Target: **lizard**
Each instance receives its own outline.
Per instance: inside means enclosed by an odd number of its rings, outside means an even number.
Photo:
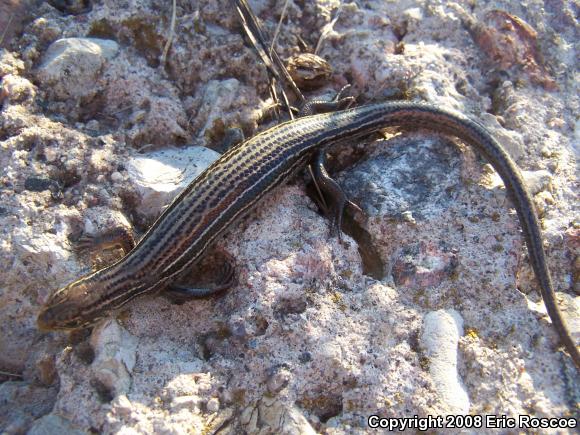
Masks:
[[[277,186],[291,178],[296,172],[312,163],[314,179],[331,204],[327,211],[332,220],[332,228],[340,231],[344,209],[360,210],[346,195],[335,180],[330,177],[324,167],[326,149],[337,141],[364,136],[388,127],[421,128],[456,137],[475,148],[497,171],[513,201],[528,249],[531,263],[539,283],[541,295],[555,329],[576,366],[580,369],[580,354],[556,303],[554,289],[543,246],[543,239],[531,196],[515,162],[483,125],[459,112],[421,103],[393,101],[307,115],[272,127],[232,147],[207,168],[178,195],[129,253],[114,264],[80,278],[53,293],[39,314],[37,324],[40,330],[69,330],[88,326],[107,316],[138,296],[160,292],[164,289],[187,298],[203,297],[222,290],[231,284],[231,276],[213,288],[199,289],[175,285],[181,275],[197,263],[219,236]],[[335,107],[342,108],[341,101],[335,101]],[[328,103],[324,109],[331,109],[333,104]]]

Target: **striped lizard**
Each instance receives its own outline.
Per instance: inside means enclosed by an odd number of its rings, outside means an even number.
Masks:
[[[391,126],[407,128],[425,128],[440,133],[457,137],[474,148],[488,160],[501,177],[517,211],[533,267],[547,311],[562,342],[576,365],[580,368],[580,353],[566,326],[556,302],[551,276],[547,266],[540,228],[531,197],[516,165],[502,147],[481,124],[458,112],[418,103],[406,102],[386,102],[303,117],[277,125],[231,148],[190,183],[172,202],[133,249],[122,259],[110,266],[83,277],[58,290],[51,296],[39,315],[37,323],[40,330],[65,330],[88,326],[118,309],[136,297],[169,288],[192,298],[213,293],[216,289],[198,290],[172,286],[184,273],[199,261],[213,242],[240,217],[254,206],[269,192],[313,161],[314,177],[325,196],[332,200],[333,227],[340,229],[341,217],[346,207],[356,207],[324,169],[325,149],[337,141],[366,135]]]

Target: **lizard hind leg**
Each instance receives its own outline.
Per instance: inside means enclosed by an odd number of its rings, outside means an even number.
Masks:
[[[321,192],[323,200],[317,200],[319,206],[331,222],[331,234],[337,236],[341,241],[341,235],[343,216],[346,209],[354,216],[360,218],[365,221],[366,216],[359,206],[350,200],[339,185],[328,173],[325,167],[326,159],[324,150],[320,150],[315,157],[315,160],[312,166],[314,180]]]
[[[385,265],[377,248],[373,243],[372,238],[366,229],[365,223],[368,219],[366,214],[353,202],[349,200],[340,186],[328,173],[325,167],[325,151],[320,151],[316,157],[313,165],[313,175],[319,190],[315,191],[311,189],[309,195],[317,204],[331,222],[331,234],[337,236],[340,242],[342,230],[356,241],[361,258],[364,274],[379,280],[385,278]]]
[[[237,281],[235,262],[233,258],[229,253],[220,250],[216,250],[207,254],[195,267],[192,271],[189,271],[176,282],[167,287],[161,294],[175,304],[180,304],[193,299],[201,299],[217,295],[236,285]]]

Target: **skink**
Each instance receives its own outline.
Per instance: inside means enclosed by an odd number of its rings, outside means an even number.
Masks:
[[[158,291],[172,284],[181,275],[199,261],[210,245],[243,214],[254,206],[270,191],[287,180],[296,172],[307,165],[328,146],[341,139],[361,136],[392,126],[407,128],[424,128],[448,135],[455,136],[472,146],[488,160],[501,177],[514,203],[523,231],[530,257],[548,313],[563,343],[576,365],[580,368],[580,354],[564,322],[555,300],[554,290],[543,247],[541,232],[530,195],[526,188],[518,168],[502,147],[481,124],[460,113],[424,104],[407,102],[387,102],[299,118],[273,127],[230,149],[204,171],[179,194],[132,250],[115,264],[81,278],[53,293],[38,317],[38,325],[41,330],[72,329],[87,326],[110,314],[138,296]],[[332,194],[336,187],[324,179],[322,184],[331,185],[326,191]],[[343,204],[339,204],[338,212],[342,213]]]

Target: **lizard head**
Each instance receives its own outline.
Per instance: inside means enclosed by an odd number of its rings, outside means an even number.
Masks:
[[[65,330],[71,330],[91,325],[102,317],[97,314],[100,311],[92,309],[87,304],[94,291],[91,287],[91,280],[85,278],[74,282],[58,290],[51,295],[39,314],[37,320],[37,328],[42,331]]]

